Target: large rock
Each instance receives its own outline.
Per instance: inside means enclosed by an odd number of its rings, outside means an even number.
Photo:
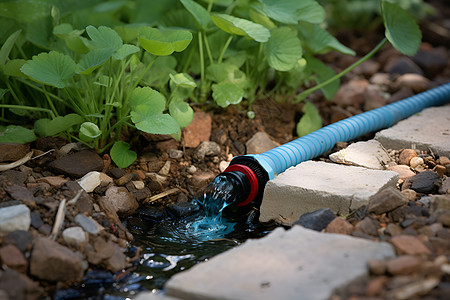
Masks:
[[[307,161],[288,169],[266,184],[260,212],[260,222],[267,222],[272,220],[285,225],[292,225],[302,214],[326,207],[331,209],[335,213],[345,214],[368,203],[370,197],[382,189],[390,186],[395,187],[399,176],[393,172],[321,162]]]
[[[10,299],[19,300],[27,300],[42,299],[44,291],[38,284],[25,275],[19,272],[12,269],[7,269],[5,270],[0,270],[0,292],[4,291],[3,295],[6,294],[8,298],[6,300]],[[2,293],[0,293],[0,299],[5,300],[1,297]]]
[[[295,226],[287,231],[279,227],[262,239],[248,240],[242,245],[214,257],[207,262],[198,264],[187,271],[177,274],[168,281],[165,288],[167,296],[183,299],[244,299],[248,300],[273,299],[291,299],[302,300],[329,299],[335,290],[344,287],[351,282],[368,275],[367,265],[369,260],[390,258],[394,256],[394,249],[387,243],[370,241],[337,234],[325,234],[302,228],[301,226]]]
[[[105,197],[107,201],[111,203],[118,215],[126,217],[134,213],[134,212],[139,206],[135,196],[129,192],[126,188],[122,187],[111,186],[105,193]]]
[[[49,168],[58,173],[63,174],[67,176],[75,178],[79,178],[92,171],[102,171],[104,164],[102,158],[98,154],[93,151],[87,150],[82,151],[78,152],[61,157],[55,160],[48,164]]]
[[[46,238],[39,238],[35,240],[30,260],[30,274],[40,279],[54,282],[61,281],[80,281],[83,277],[84,271],[83,262],[79,255],[75,254],[72,250]]]
[[[377,132],[375,138],[387,149],[402,149],[409,148],[414,144],[418,150],[428,151],[431,150],[440,156],[450,156],[450,139],[448,135],[450,126],[450,105],[428,108],[415,115],[408,118],[387,129]]]
[[[30,146],[27,142],[27,144],[5,143],[0,143],[0,162],[3,162],[16,161],[24,157],[30,150]]]
[[[0,208],[0,232],[8,233],[17,230],[28,230],[30,226],[31,222],[30,209],[26,206],[22,204],[18,205]]]

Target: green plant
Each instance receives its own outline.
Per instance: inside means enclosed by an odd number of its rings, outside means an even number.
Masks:
[[[166,96],[149,87],[137,87],[159,56],[168,56],[175,52],[183,51],[190,43],[192,36],[190,32],[183,30],[168,30],[164,31],[144,26],[138,27],[138,40],[144,51],[138,46],[124,43],[118,33],[109,27],[101,26],[97,28],[90,26],[86,27],[87,37],[82,36],[85,30],[74,30],[70,24],[61,24],[54,27],[54,34],[66,43],[61,52],[53,50],[36,55],[30,60],[16,59],[8,60],[7,56],[19,33],[14,33],[3,46],[0,55],[4,81],[7,87],[2,94],[9,92],[17,104],[0,104],[0,107],[12,109],[19,111],[35,110],[36,107],[26,105],[20,91],[23,86],[39,92],[46,104],[41,106],[40,110],[48,114],[48,118],[39,118],[34,124],[34,132],[42,137],[63,134],[69,139],[74,139],[84,142],[101,153],[112,146],[111,157],[119,167],[125,167],[131,164],[136,157],[125,142],[118,141],[123,130],[133,127],[145,132],[156,134],[180,134],[180,128],[188,125],[192,119],[193,111],[188,109],[182,93],[176,92],[176,88],[182,89],[183,84],[190,84],[190,90],[196,86],[183,74],[175,74],[172,78],[174,91],[170,97],[169,108],[174,117],[166,113]],[[141,62],[142,56],[146,64]]]

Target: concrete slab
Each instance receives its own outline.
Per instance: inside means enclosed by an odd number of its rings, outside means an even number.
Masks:
[[[329,299],[333,292],[348,285],[355,280],[364,278],[368,274],[367,265],[369,260],[390,258],[395,256],[393,248],[390,244],[383,242],[375,242],[345,235],[321,233],[306,229],[300,226],[295,226],[287,231],[282,228],[278,228],[264,238],[247,241],[242,245],[214,257],[207,262],[201,263],[184,272],[177,274],[168,281],[165,287],[165,296],[183,299],[243,299],[248,300],[281,299],[310,300]],[[167,299],[149,296],[148,299]]]
[[[324,208],[329,208],[336,213],[345,214],[352,210],[368,203],[369,197],[386,187],[395,187],[398,181],[398,174],[391,171],[375,170],[360,167],[321,162],[307,161],[288,169],[266,184],[264,195],[260,211],[260,222],[274,221],[284,225],[292,225],[302,214]]]
[[[390,128],[381,131],[376,134],[375,139],[379,141],[386,149],[394,149],[411,148],[414,144],[417,150],[427,150],[431,149],[435,154],[446,156],[450,156],[450,105],[445,106],[435,107],[426,109],[421,112],[398,123]]]
[[[393,164],[394,162],[380,142],[373,140],[369,140],[369,141],[353,143],[346,148],[334,153],[329,155],[330,160],[339,163],[363,167],[373,169],[384,170],[385,166]]]

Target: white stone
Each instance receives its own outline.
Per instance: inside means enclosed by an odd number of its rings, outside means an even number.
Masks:
[[[381,170],[385,169],[385,166],[389,165],[393,163],[392,159],[382,145],[378,141],[374,140],[370,140],[366,142],[360,142],[354,143],[350,145],[346,148],[337,152],[331,154],[329,157],[334,162],[352,165]]]
[[[376,134],[375,139],[379,141],[387,149],[399,149],[410,148],[414,145],[416,149],[426,151],[430,149],[437,155],[450,157],[450,105],[428,108],[417,114],[406,119],[387,129],[381,131]]]
[[[144,188],[145,187],[145,183],[142,181],[132,181],[133,184],[136,189],[140,190]]]
[[[229,162],[225,161],[221,161],[219,164],[219,168],[220,172],[224,172],[227,167],[229,166]]]
[[[166,161],[163,167],[162,167],[158,173],[163,176],[168,176],[170,172],[171,162],[172,161]]]
[[[78,182],[81,187],[88,193],[93,192],[95,188],[99,186],[101,184],[100,173],[101,172],[93,171],[86,174],[81,178],[80,178]]]
[[[268,222],[273,220],[278,223],[291,226],[302,214],[324,208],[329,208],[336,213],[345,214],[352,210],[368,203],[369,197],[386,187],[395,187],[398,180],[398,174],[391,171],[376,170],[353,166],[349,166],[324,162],[306,161],[285,171],[266,184],[262,204],[260,210],[260,222]]]
[[[62,236],[65,242],[69,245],[77,247],[83,247],[88,241],[89,236],[88,235],[81,227],[77,226],[73,227],[71,227],[66,229],[62,232]]]
[[[19,205],[11,206],[0,208],[0,232],[8,233],[17,230],[23,230],[27,231],[29,229],[31,222],[30,209],[25,205],[21,204]]]
[[[165,287],[165,295],[182,299],[232,299],[259,300],[264,299],[303,300],[322,300],[329,299],[335,290],[343,287],[355,280],[368,276],[368,269],[367,265],[370,260],[382,260],[396,256],[393,247],[385,242],[376,242],[344,235],[321,233],[306,229],[300,226],[295,226],[286,231],[282,228],[278,228],[264,238],[247,240],[244,244],[216,256],[206,262],[201,263],[184,272],[176,274],[167,283]]]

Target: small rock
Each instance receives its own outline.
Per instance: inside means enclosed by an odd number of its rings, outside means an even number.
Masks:
[[[141,190],[141,189],[145,188],[145,183],[142,181],[132,181],[132,183],[137,190]]]
[[[145,186],[143,187],[145,188],[139,189],[133,192],[134,196],[135,196],[137,201],[140,202],[148,197],[152,194],[149,188]]]
[[[33,194],[33,193],[30,189],[17,185],[13,185],[5,188],[5,191],[9,193],[11,197],[12,198],[21,202],[31,207],[35,207],[36,205],[36,199]]]
[[[403,234],[403,230],[401,226],[397,224],[391,223],[386,226],[385,233],[391,236],[391,237]]]
[[[28,143],[24,144],[10,143],[0,143],[0,162],[11,162],[16,161],[22,158],[28,153],[30,152],[30,144]]]
[[[438,209],[434,211],[431,216],[438,222],[443,224],[442,225],[450,227],[450,211],[445,209]]]
[[[28,263],[21,251],[15,246],[11,244],[5,246],[0,248],[0,261],[1,261],[3,265],[5,265],[10,268],[14,269],[20,272],[25,274],[27,270]]]
[[[430,211],[431,213],[439,209],[441,209],[450,210],[450,195],[434,195],[430,196]]]
[[[448,59],[446,54],[446,50],[437,48],[429,50],[430,49],[419,49],[415,56],[413,57],[413,61],[422,69],[429,78],[433,78],[438,75],[441,71],[447,67]]]
[[[123,251],[117,244],[113,244],[114,246],[114,250],[113,254],[107,261],[106,266],[107,264],[107,269],[111,270],[113,272],[118,272],[126,268],[127,266],[127,258],[123,252]]]
[[[218,129],[220,130],[216,130],[212,133],[211,140],[219,144],[220,145],[224,145],[228,139],[228,137],[226,131],[222,129]]]
[[[101,173],[96,171],[92,171],[83,176],[78,182],[82,189],[89,193],[94,191],[96,187],[97,187],[101,184],[100,175]]]
[[[391,84],[390,75],[386,73],[376,73],[370,77],[370,83],[373,84],[383,86],[388,86]]]
[[[300,225],[306,228],[318,231],[325,229],[336,217],[332,211],[328,208],[323,208],[312,212],[303,214],[294,224]]]
[[[352,234],[353,230],[354,230],[354,226],[342,217],[336,217],[335,219],[330,222],[327,226],[325,230],[325,232],[330,233],[336,233],[349,235]]]
[[[450,160],[449,158],[444,156],[440,156],[438,160],[437,161],[440,165],[445,166],[450,164]]]
[[[2,171],[2,175],[6,177],[9,182],[13,185],[24,186],[28,176],[24,173],[20,171],[12,170]]]
[[[375,85],[370,84],[367,88],[364,93],[364,110],[367,111],[384,106],[388,103],[388,98],[390,95],[383,91],[381,87],[376,85]]]
[[[25,275],[19,272],[12,269],[7,269],[0,272],[0,291],[4,291],[3,295],[0,293],[0,299],[4,300],[21,299],[33,300],[42,299],[44,298],[44,292],[43,288],[39,286],[39,284],[33,281]],[[2,298],[2,297],[6,292],[6,298]]]
[[[379,225],[377,221],[369,217],[365,217],[362,221],[358,222],[355,226],[355,231],[360,231],[371,236],[376,236],[378,235],[378,231]]]
[[[23,253],[24,253],[30,249],[34,238],[33,237],[29,232],[30,231],[21,230],[17,230],[8,234],[5,240],[6,245],[7,244],[13,244]]]
[[[81,187],[78,182],[74,181],[69,181],[61,188],[63,189],[63,193],[68,199],[68,200],[72,199],[77,195],[80,190],[82,190],[81,194],[77,201],[75,205],[77,206],[78,212],[83,213],[91,214],[93,207],[93,203],[92,199]]]
[[[267,133],[263,132],[259,132],[255,133],[246,143],[247,154],[259,154],[267,151],[279,146],[279,144],[274,142],[269,136]]]
[[[162,221],[164,218],[164,211],[158,208],[148,207],[144,207],[136,210],[135,215],[146,220],[157,222]]]
[[[417,272],[420,268],[422,261],[421,259],[415,256],[409,255],[402,255],[395,258],[388,260],[386,266],[387,264],[387,269],[389,273],[395,276],[398,275],[408,275],[412,273]]]
[[[117,213],[121,216],[125,217],[133,214],[135,210],[139,207],[139,205],[135,198],[126,188],[122,187],[111,186],[105,193],[105,197],[112,205]]]
[[[100,224],[90,217],[80,213],[76,216],[74,220],[76,224],[80,226],[87,232],[94,235],[97,235],[104,229]]]
[[[398,159],[398,163],[402,165],[410,165],[410,162],[413,157],[417,157],[417,154],[415,150],[411,149],[405,149],[401,151]]]
[[[62,232],[62,236],[64,240],[67,244],[76,248],[76,249],[80,249],[84,247],[88,241],[89,240],[89,236],[82,228],[78,226],[74,226],[66,229]]]
[[[58,153],[61,157],[66,155],[70,153],[70,152],[74,152],[78,150],[79,150],[78,144],[76,143],[67,143],[58,150]]]
[[[414,169],[415,169],[420,166],[424,164],[424,162],[422,158],[420,157],[413,157],[410,161],[410,167]]]
[[[187,169],[187,172],[190,174],[194,174],[197,170],[197,169],[194,165],[190,165]]]
[[[380,63],[377,62],[377,61],[370,59],[369,59],[354,69],[354,70],[357,74],[361,74],[367,76],[371,76],[375,74],[380,68]]]
[[[337,152],[331,154],[329,157],[332,161],[345,164],[349,164],[368,168],[375,169],[383,170],[385,166],[390,164],[393,162],[386,150],[382,146],[378,141],[374,140],[370,140],[366,142],[359,142],[352,144],[346,148]]]
[[[219,168],[220,172],[224,172],[229,165],[229,162],[225,161],[221,161],[219,164]]]
[[[168,160],[168,161],[165,162],[164,166],[160,169],[158,173],[163,176],[168,176],[170,172],[171,163],[172,162]]]
[[[447,170],[445,166],[440,165],[436,165],[433,169],[433,171],[437,173],[440,177],[443,177],[446,173]]]
[[[22,204],[19,205],[0,208],[0,232],[8,233],[17,230],[28,230],[30,226],[31,222],[30,209],[26,206]]]
[[[399,255],[401,254],[414,255],[422,255],[420,254],[430,255],[431,253],[429,249],[424,245],[424,243],[417,238],[413,236],[407,235],[399,235],[391,238],[390,242],[392,243],[396,250]]]
[[[177,160],[182,158],[184,154],[183,151],[175,149],[170,149],[169,152],[169,157],[173,159],[177,159]]]
[[[410,177],[415,175],[416,173],[413,172],[408,166],[404,165],[396,165],[394,166],[389,166],[387,169],[387,170],[395,172],[399,174],[399,178],[400,180],[404,180]]]
[[[183,129],[183,139],[185,147],[194,148],[198,146],[202,142],[209,141],[211,133],[212,123],[211,116],[207,113],[203,112],[195,112],[193,120],[187,127]]]
[[[30,213],[31,220],[31,226],[32,226],[37,229],[38,229],[44,224],[40,215],[40,214],[39,210],[35,210]]]
[[[144,180],[146,177],[145,173],[141,170],[137,169],[133,171],[133,172],[137,174],[140,180]]]
[[[194,158],[200,161],[204,160],[205,156],[216,156],[220,155],[220,147],[217,143],[213,142],[203,142],[195,149]]]
[[[130,181],[134,179],[134,177],[133,173],[126,173],[126,174],[122,176],[116,180],[115,181],[116,184],[120,186],[123,186],[130,182]]]
[[[384,189],[369,198],[368,211],[374,213],[378,215],[389,212],[399,207],[407,205],[408,201],[404,195],[399,191],[394,188],[390,187],[385,189]]]
[[[217,175],[212,172],[205,172],[199,171],[194,174],[188,180],[189,185],[191,186],[193,190],[198,191],[202,189],[208,185],[215,177]]]
[[[402,190],[401,193],[405,196],[408,201],[415,201],[416,199],[417,194],[414,190],[408,189],[404,189],[406,190]]]
[[[388,277],[384,276],[378,276],[380,277],[375,277],[370,279],[367,285],[366,292],[367,296],[372,297],[377,295],[380,294],[381,291],[388,280]]]
[[[423,75],[423,71],[409,58],[405,56],[399,56],[389,60],[384,67],[384,70],[391,74],[397,74],[401,75],[411,73],[416,74]]]
[[[102,171],[103,167],[103,160],[98,154],[93,151],[89,150],[85,150],[56,159],[47,165],[52,169],[56,172],[70,177],[79,178],[92,171]]]
[[[369,85],[369,81],[362,79],[353,79],[346,83],[341,86],[333,99],[335,103],[341,106],[353,106],[358,107],[364,102],[365,98],[364,97],[364,93],[366,89]]]
[[[393,93],[389,99],[388,98],[388,103],[392,103],[405,99],[409,97],[414,96],[414,92],[411,89],[407,88],[401,88],[401,89]]]
[[[168,206],[167,209],[169,213],[178,218],[185,218],[196,213],[200,210],[199,206],[193,203],[187,202],[183,202],[179,203],[175,203]]]
[[[44,182],[48,184],[53,187],[59,188],[65,183],[69,180],[67,179],[56,176],[48,176],[46,177],[42,177],[35,180],[39,183]]]
[[[35,240],[31,254],[30,263],[30,274],[40,279],[56,282],[61,281],[79,281],[83,278],[84,270],[82,259],[68,248],[61,245],[49,239],[40,237]]]
[[[400,88],[409,88],[418,93],[427,90],[428,87],[430,82],[429,79],[428,79],[421,75],[417,74],[406,74],[399,76],[395,82],[395,85]]]
[[[126,174],[125,170],[124,170],[120,168],[114,168],[110,170],[109,169],[109,173],[114,179],[118,179]]]
[[[381,275],[385,274],[387,268],[386,263],[387,262],[380,260],[372,260],[370,261],[369,262],[369,270],[371,274],[377,275]]]
[[[440,181],[440,176],[436,173],[432,171],[426,171],[422,172],[411,177],[410,177],[404,182],[412,185],[409,188],[417,192],[418,193],[429,194],[434,193],[437,189],[438,185],[436,184]]]
[[[444,194],[450,194],[450,177],[447,177],[442,180],[441,187],[439,189],[439,193]]]
[[[398,288],[390,291],[388,298],[391,299],[415,299],[415,296],[424,295],[439,285],[440,281],[439,279],[431,277],[432,278],[421,279],[417,281],[407,284],[405,284]]]

